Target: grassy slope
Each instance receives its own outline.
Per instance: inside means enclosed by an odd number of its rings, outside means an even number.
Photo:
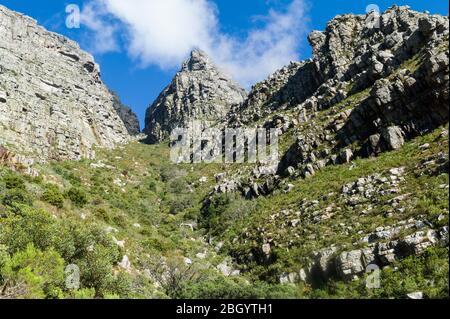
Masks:
[[[359,237],[358,232],[368,233],[383,225],[387,225],[419,215],[434,221],[440,213],[445,215],[442,225],[448,224],[448,190],[439,186],[448,184],[448,173],[435,176],[424,174],[415,176],[417,163],[440,152],[448,153],[448,137],[439,137],[441,129],[426,136],[417,138],[398,151],[385,153],[378,158],[358,159],[353,164],[327,167],[309,179],[288,181],[296,186],[289,194],[280,193],[250,201],[235,197],[216,208],[219,216],[210,232],[215,235],[210,246],[208,231],[201,228],[193,232],[180,224],[192,221],[204,222],[205,216],[201,213],[202,202],[215,183],[214,176],[218,172],[238,170],[239,166],[211,165],[172,165],[169,161],[169,149],[164,145],[150,146],[135,142],[112,151],[99,151],[96,161],[52,163],[39,168],[44,180],[26,178],[26,191],[33,200],[32,206],[46,211],[62,222],[74,220],[83,225],[96,225],[102,229],[115,228],[112,234],[118,241],[125,240],[125,247],[120,249],[120,257],[126,254],[131,259],[132,269],[127,275],[128,290],[111,288],[103,297],[110,295],[122,298],[180,296],[179,289],[174,292],[171,287],[156,288],[144,275],[162,255],[169,260],[187,257],[195,262],[195,280],[200,286],[184,292],[181,296],[194,297],[210,296],[285,297],[399,297],[412,289],[422,289],[431,297],[448,296],[448,272],[447,249],[437,249],[425,257],[413,257],[399,264],[403,272],[384,271],[388,285],[374,292],[363,289],[360,282],[346,283],[330,281],[327,285],[313,289],[304,285],[288,288],[277,285],[279,275],[290,270],[297,270],[306,263],[312,252],[333,244],[348,248]],[[415,194],[403,203],[405,209],[386,218],[385,213],[391,208],[384,204],[376,205],[368,215],[361,215],[359,211],[347,206],[338,196],[344,184],[374,173],[384,174],[393,167],[407,167],[407,173],[401,185],[401,193]],[[342,209],[332,217],[317,224],[306,224],[294,229],[281,227],[278,221],[272,222],[268,216],[286,209],[300,210],[299,202],[319,200],[317,211],[334,204]],[[276,260],[269,265],[253,262],[237,265],[243,272],[242,278],[228,279],[212,270],[231,254],[238,260],[261,247],[263,236],[269,233],[279,241],[275,250]],[[57,185],[62,195],[74,186],[87,194],[88,203],[80,208],[66,197],[61,209],[43,200],[43,194],[48,184]],[[264,287],[256,292],[241,291],[235,286],[249,281],[252,287]],[[213,248],[219,241],[225,244],[218,255]],[[114,273],[121,272],[117,264],[120,258],[110,266]],[[419,152],[418,146],[430,142],[431,148]],[[0,183],[2,199],[8,191],[4,183]],[[384,203],[396,194],[379,197],[380,203]],[[91,166],[100,161],[109,167],[95,168]],[[199,178],[206,176],[208,181],[201,185]],[[196,257],[197,253],[206,253],[206,259]],[[3,178],[8,174],[6,169],[1,169]],[[3,211],[8,210],[7,205],[2,205]],[[218,288],[225,293],[217,295]],[[429,278],[436,279],[433,285]],[[67,292],[65,297],[74,296]]]

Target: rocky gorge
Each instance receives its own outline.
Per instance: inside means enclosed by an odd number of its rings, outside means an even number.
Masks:
[[[340,15],[331,20],[323,31],[313,31],[308,38],[314,55],[308,60],[290,63],[246,92],[201,50],[194,50],[168,85],[149,106],[141,139],[137,116],[102,82],[98,64],[73,41],[43,29],[33,20],[0,6],[0,288],[0,296],[54,296],[56,290],[67,297],[172,298],[356,298],[448,298],[448,222],[449,18],[394,5],[382,14]],[[255,163],[175,164],[169,162],[169,135],[174,128],[191,126],[193,121],[201,121],[205,128],[254,127],[278,130],[280,161],[274,164]],[[70,291],[42,275],[42,287],[22,279],[17,260],[26,260],[25,254],[33,254],[44,263],[46,254],[56,255],[61,264],[79,264],[83,275],[81,290]],[[380,271],[381,288],[368,288],[367,281],[372,270]]]

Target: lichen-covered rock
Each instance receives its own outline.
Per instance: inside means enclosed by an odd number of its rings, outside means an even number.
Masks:
[[[149,143],[157,143],[169,137],[170,133],[174,128],[181,127],[187,127],[192,120],[209,121],[216,122],[224,117],[230,110],[232,106],[243,102],[246,96],[245,91],[241,88],[226,75],[216,67],[205,53],[196,49],[191,54],[190,59],[185,62],[170,84],[160,95],[147,111],[145,122],[146,126],[144,131],[148,136]]]
[[[346,163],[358,157],[374,156],[386,150],[397,150],[413,137],[427,133],[449,121],[449,57],[448,42],[449,30],[448,17],[413,11],[406,7],[393,6],[379,17],[379,27],[369,22],[375,18],[373,14],[363,15],[348,15],[338,16],[330,22],[324,32],[314,31],[309,37],[313,50],[313,63],[322,82],[314,92],[302,102],[297,99],[295,104],[285,104],[292,109],[291,113],[298,113],[296,129],[301,130],[298,138],[281,158],[278,173],[282,175],[293,175],[286,170],[290,167],[300,170],[300,176],[309,176],[311,167],[316,171],[326,165]],[[330,111],[318,121],[316,116],[323,111]],[[300,84],[297,88],[305,92]],[[278,92],[270,92],[275,96]]]
[[[129,136],[123,122],[113,108],[114,99],[100,79],[100,71],[92,56],[82,51],[76,43],[41,27],[32,19],[0,6],[0,144],[15,152],[40,161],[76,159],[94,156],[93,146],[98,146],[110,148],[127,141]]]

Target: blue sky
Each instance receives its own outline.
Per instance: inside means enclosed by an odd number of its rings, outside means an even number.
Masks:
[[[448,15],[449,9],[448,2],[443,0],[396,0],[348,0],[344,1],[316,0],[197,0],[205,4],[200,8],[190,6],[182,7],[178,13],[165,17],[163,13],[154,15],[147,21],[140,15],[139,11],[122,5],[133,0],[122,1],[118,6],[100,14],[91,16],[87,27],[82,23],[80,29],[68,29],[65,24],[66,15],[65,10],[67,4],[76,4],[83,8],[93,4],[92,0],[42,0],[38,1],[0,0],[0,4],[31,16],[48,29],[63,34],[80,43],[82,48],[92,52],[101,67],[103,80],[109,87],[118,92],[123,102],[133,108],[143,124],[145,110],[170,81],[186,54],[186,49],[192,45],[209,48],[214,56],[233,74],[244,75],[237,80],[247,87],[255,81],[263,79],[269,71],[292,60],[310,58],[311,52],[306,40],[306,35],[313,29],[324,30],[326,22],[338,14],[350,13],[363,14],[369,4],[375,4],[383,11],[394,4],[411,6],[414,10]],[[102,27],[114,24],[114,47],[96,48],[105,32],[101,30],[95,30],[97,21],[102,21]],[[180,38],[193,37],[185,43],[165,43],[165,31],[168,37],[180,34]],[[189,30],[167,30],[163,22],[169,20],[174,26],[185,23]],[[192,9],[194,17],[185,21],[185,13]],[[145,27],[157,31],[148,36]],[[209,28],[214,30],[205,35],[202,30]],[[196,0],[177,0],[180,4]],[[239,56],[226,50],[243,52]],[[164,17],[163,21],[157,21],[159,16]],[[209,14],[212,19],[202,19]],[[296,7],[292,5],[293,1],[300,5]],[[217,48],[218,43],[225,46]],[[113,2],[118,0],[104,0]]]

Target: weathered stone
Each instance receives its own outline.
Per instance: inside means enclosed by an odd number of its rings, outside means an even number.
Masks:
[[[397,150],[403,146],[405,142],[404,138],[404,134],[402,130],[397,126],[392,126],[387,128],[382,131],[382,135],[389,149],[393,150]]]
[[[124,255],[121,261],[121,262],[118,263],[118,266],[125,270],[125,271],[130,272],[131,272],[131,263],[128,256],[126,255]]]
[[[171,83],[160,95],[147,111],[145,122],[146,126],[144,131],[148,136],[148,143],[157,143],[169,137],[172,130],[177,127],[184,128],[190,127],[193,120],[210,121],[216,121],[222,119],[230,110],[232,105],[242,103],[246,95],[245,91],[218,69],[204,52],[196,50],[191,53],[190,58],[183,65],[181,69],[174,78]]]
[[[113,97],[113,106],[119,116],[124,123],[125,126],[127,130],[130,135],[138,135],[140,132],[140,125],[139,120],[136,114],[127,106],[123,105],[117,93],[110,91]]]
[[[332,246],[333,247],[325,248],[321,250],[315,254],[315,267],[318,274],[324,278],[329,278],[332,273],[333,275],[334,269],[334,256],[337,250],[337,248]]]
[[[407,298],[410,299],[423,299],[423,292],[415,292],[407,294]]]
[[[29,157],[40,161],[57,160],[71,160],[85,157],[90,158],[94,156],[94,146],[110,148],[127,141],[129,136],[124,124],[114,109],[113,97],[100,79],[100,72],[91,55],[81,50],[77,43],[49,31],[38,25],[35,20],[10,10],[0,5],[0,81],[1,85],[0,102],[0,145],[10,145],[17,154],[26,153]],[[84,64],[91,65],[91,72],[86,71]]]
[[[336,260],[336,264],[338,272],[343,278],[351,279],[356,276],[364,272],[365,268],[362,261],[362,254],[361,250],[357,250],[349,252],[344,252],[339,255]]]
[[[344,149],[340,154],[340,159],[342,163],[348,163],[352,160],[353,156],[353,154],[352,150],[348,149]]]
[[[7,94],[5,92],[1,91],[0,92],[0,103],[6,103],[7,99]]]

